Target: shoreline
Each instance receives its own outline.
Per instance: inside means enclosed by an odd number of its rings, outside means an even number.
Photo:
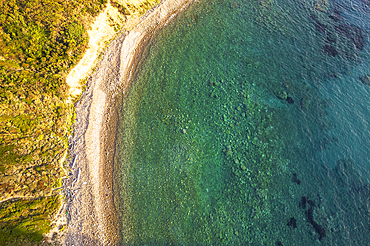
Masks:
[[[120,97],[129,84],[137,67],[140,62],[143,49],[154,33],[162,28],[180,12],[186,9],[194,0],[165,0],[142,17],[140,23],[130,31],[125,31],[112,42],[106,50],[95,72],[88,80],[87,87],[80,100],[75,104],[76,114],[76,122],[73,126],[74,134],[69,140],[69,147],[70,157],[67,165],[71,167],[70,178],[64,183],[64,189],[66,196],[67,228],[64,245],[117,245],[121,239],[120,231],[121,223],[117,210],[119,201],[115,190],[114,173],[115,138],[116,134],[118,114],[118,105]]]

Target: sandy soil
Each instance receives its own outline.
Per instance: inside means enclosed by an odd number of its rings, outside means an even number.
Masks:
[[[117,116],[117,105],[119,97],[124,92],[137,63],[140,59],[142,48],[148,38],[156,29],[164,26],[178,11],[184,10],[193,0],[164,0],[158,6],[141,18],[139,23],[130,31],[125,31],[110,44],[92,77],[88,80],[86,89],[82,96],[80,101],[76,103],[76,122],[74,126],[74,135],[70,139],[70,158],[67,162],[71,168],[70,178],[65,182],[65,190],[67,201],[66,205],[67,215],[67,233],[63,245],[116,245],[121,239],[120,231],[122,220],[117,217],[117,199],[115,199],[115,185],[113,180],[114,172],[113,162]],[[81,65],[81,72],[85,67]]]
[[[114,26],[121,27],[125,21],[125,17],[120,14],[117,9],[111,6],[109,1],[105,10],[97,16],[91,26],[91,29],[87,31],[89,36],[89,41],[88,48],[80,62],[75,66],[67,76],[66,81],[70,88],[69,92],[71,97],[69,100],[70,102],[72,97],[76,97],[82,93],[82,82],[89,74],[95,66],[98,56],[103,50],[106,46],[106,43],[110,40],[115,36],[117,32],[115,31]]]

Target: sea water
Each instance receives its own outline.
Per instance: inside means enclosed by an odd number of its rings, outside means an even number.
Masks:
[[[120,113],[116,165],[118,169],[122,244],[135,245],[370,245],[370,173],[369,152],[370,86],[359,79],[370,73],[370,58],[369,54],[370,8],[367,1],[332,0],[204,0],[196,2],[157,33],[146,47],[140,66],[128,90],[124,93]]]

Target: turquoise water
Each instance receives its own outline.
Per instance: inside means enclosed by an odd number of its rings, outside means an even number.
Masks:
[[[118,181],[120,185],[120,213],[122,221],[122,244],[139,245],[366,245],[370,242],[369,129],[369,86],[361,83],[359,77],[370,73],[368,41],[369,26],[366,21],[370,8],[361,2],[299,0],[207,1],[195,3],[159,32],[146,48],[141,65],[122,102],[119,126],[117,152]]]

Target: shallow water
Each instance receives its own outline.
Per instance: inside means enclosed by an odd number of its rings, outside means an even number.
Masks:
[[[120,171],[120,209],[122,221],[122,244],[134,245],[368,245],[370,229],[369,142],[369,86],[361,83],[359,77],[370,73],[370,62],[368,42],[370,7],[359,1],[317,1],[313,0],[239,1],[216,0],[195,3],[158,33],[147,47],[143,62],[122,103],[117,148],[117,165]]]

